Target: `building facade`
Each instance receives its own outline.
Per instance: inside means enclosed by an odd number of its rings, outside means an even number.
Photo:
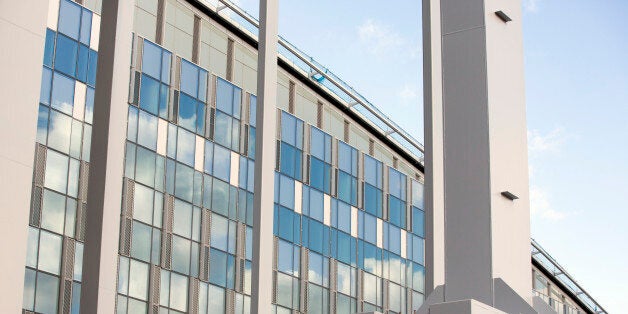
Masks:
[[[30,112],[14,114],[23,124],[5,124],[6,131],[28,129],[20,140],[22,154],[19,158],[5,157],[25,164],[14,172],[16,183],[3,179],[3,186],[23,183],[7,190],[29,190],[12,199],[16,217],[4,221],[5,232],[19,235],[12,245],[20,255],[4,267],[23,288],[14,287],[16,300],[1,301],[3,312],[52,313],[250,313],[252,288],[254,207],[257,93],[257,33],[255,22],[228,1],[214,3],[192,0],[83,1],[49,0],[47,8],[35,12],[45,25],[31,25],[35,37],[18,47],[34,46],[38,53],[14,57],[32,66],[24,84],[39,92],[22,101]],[[426,256],[426,241],[432,241],[426,229],[431,215],[425,213],[423,148],[353,90],[342,89],[342,81],[316,64],[307,64],[303,55],[292,46],[281,46],[277,76],[277,103],[273,110],[277,120],[275,129],[276,153],[274,177],[261,179],[262,184],[274,184],[274,207],[262,209],[273,215],[272,271],[272,307],[274,313],[354,313],[358,312],[413,313],[426,299],[426,279],[430,271],[430,256]],[[19,8],[3,3],[0,11],[27,12],[31,7]],[[591,313],[589,308],[573,301],[576,312]],[[541,268],[533,265],[535,283]]]

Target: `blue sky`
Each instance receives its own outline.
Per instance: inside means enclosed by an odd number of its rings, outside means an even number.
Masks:
[[[589,293],[611,313],[625,312],[628,307],[625,284],[628,280],[628,158],[628,18],[628,0],[524,0],[524,42],[530,173],[532,236],[564,266]],[[420,1],[406,0],[387,2],[368,0],[280,0],[280,34],[337,74],[419,140],[423,139],[422,107]],[[254,0],[239,0],[238,4],[256,16],[258,2]]]

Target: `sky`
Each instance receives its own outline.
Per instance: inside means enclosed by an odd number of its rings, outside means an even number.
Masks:
[[[523,19],[531,206],[531,234],[609,313],[623,313],[628,309],[625,284],[628,278],[628,108],[628,0],[523,0]],[[420,0],[399,0],[386,2],[371,0],[282,0],[280,4],[279,33],[342,78],[416,138],[423,142],[421,59],[421,15]],[[257,0],[238,0],[240,6],[257,17]]]

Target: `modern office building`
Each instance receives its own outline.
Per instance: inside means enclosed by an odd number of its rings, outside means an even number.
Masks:
[[[49,0],[3,1],[0,5],[0,38],[13,47],[2,47],[1,67],[11,70],[0,81],[5,100],[2,105],[0,162],[3,217],[0,224],[0,242],[6,253],[0,262],[2,275],[0,309],[1,313],[249,313],[259,293],[260,313],[348,313],[364,312],[413,313],[444,283],[445,253],[444,213],[433,211],[435,198],[423,193],[436,193],[426,183],[426,163],[422,145],[331,72],[281,38],[277,63],[272,53],[264,66],[258,63],[258,48],[270,49],[258,37],[258,22],[229,1],[173,0]],[[523,252],[525,271],[517,273],[526,280],[514,289],[532,305],[533,293],[557,313],[606,313],[536,242],[530,259],[529,229]],[[276,99],[275,106],[264,108],[257,99],[259,85],[264,87],[266,99]],[[273,167],[275,173],[256,180],[255,174],[260,162]],[[256,238],[255,224],[270,221],[274,227],[257,231],[272,237]],[[270,85],[257,82],[267,74],[277,67]],[[258,209],[268,198],[273,205]],[[440,158],[433,154],[430,168]],[[527,203],[527,192],[520,195]]]

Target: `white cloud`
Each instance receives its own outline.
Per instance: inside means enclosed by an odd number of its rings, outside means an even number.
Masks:
[[[536,216],[540,218],[548,220],[557,221],[567,218],[568,213],[554,209],[551,204],[550,199],[545,191],[537,186],[531,185],[530,188],[530,212],[532,217]]]
[[[556,152],[565,141],[567,137],[566,133],[562,127],[557,127],[546,134],[542,134],[539,130],[528,130],[528,149],[531,154],[549,152]]]
[[[410,84],[406,84],[398,91],[398,96],[403,103],[414,101],[418,98],[419,94],[419,91],[417,87]]]
[[[526,12],[537,12],[538,10],[538,3],[541,1],[539,0],[524,0],[523,2],[523,6]]]
[[[358,36],[361,42],[367,46],[367,50],[371,53],[378,56],[383,56],[404,49],[409,45],[409,41],[386,25],[372,19],[368,19],[357,28]],[[417,54],[414,48],[413,50],[408,50],[410,56]]]

